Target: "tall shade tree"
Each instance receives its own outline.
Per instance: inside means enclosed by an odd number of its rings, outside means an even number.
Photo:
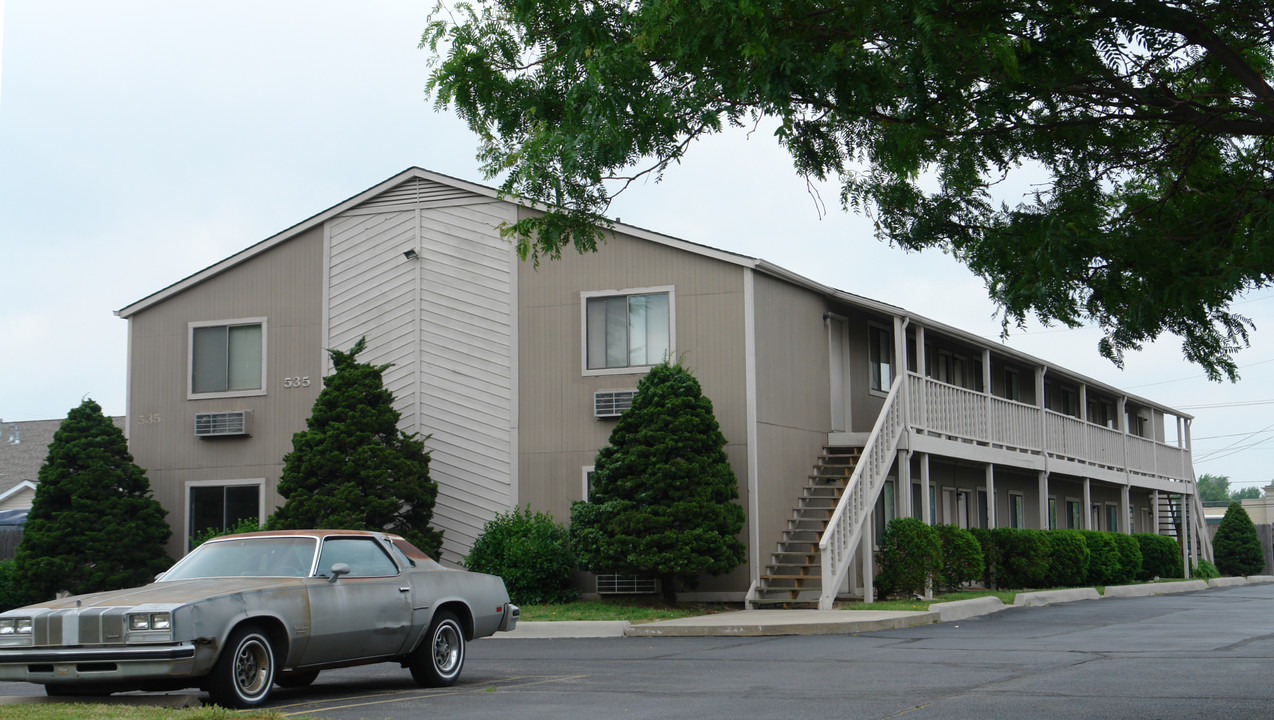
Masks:
[[[664,363],[653,367],[639,383],[630,408],[619,419],[606,445],[597,456],[587,501],[574,503],[571,509],[570,540],[582,567],[591,571],[647,574],[659,578],[665,601],[675,605],[678,586],[696,587],[700,574],[720,575],[731,571],[745,560],[745,547],[737,537],[744,525],[744,510],[737,502],[737,481],[724,450],[726,442],[715,417],[711,401],[703,395],[697,379],[681,365]]]
[[[134,463],[124,436],[96,402],[88,398],[71,411],[55,433],[46,459],[38,472],[38,482],[15,558],[11,577],[23,602],[37,602],[50,599],[62,591],[77,594],[119,589],[146,584],[171,564],[164,547],[171,534],[165,511],[154,498],[144,470]]]
[[[1204,473],[1197,478],[1197,486],[1200,500],[1205,503],[1223,504],[1229,502],[1231,493],[1229,488],[1230,477],[1222,475],[1215,475]]]
[[[1258,574],[1264,569],[1266,563],[1259,538],[1253,523],[1239,501],[1232,501],[1218,527],[1212,542],[1216,567],[1225,576],[1244,576]]]
[[[609,223],[603,217],[613,197],[637,179],[661,174],[684,156],[697,138],[772,117],[778,143],[791,154],[796,173],[808,179],[840,178],[842,206],[872,214],[879,237],[908,250],[940,247],[979,274],[1002,311],[1005,332],[1032,316],[1074,327],[1088,322],[1104,329],[1099,351],[1114,362],[1165,332],[1180,336],[1185,357],[1214,379],[1238,377],[1232,353],[1247,345],[1251,321],[1229,309],[1238,294],[1274,283],[1274,91],[1274,7],[1265,0],[922,1],[683,0],[479,0],[436,12],[421,42],[435,53],[428,88],[440,108],[453,108],[478,135],[486,176],[503,178],[502,190],[546,203],[553,211],[507,226],[523,255],[557,257],[564,247],[593,251]]]
[[[266,521],[269,529],[323,528],[381,530],[399,534],[434,558],[441,548],[442,533],[430,526],[438,487],[428,476],[429,455],[423,441],[398,429],[400,414],[393,406],[393,394],[383,386],[383,373],[389,366],[357,362],[357,355],[367,347],[362,338],[347,352],[329,350],[335,372],[323,379],[324,386],[315,403],[305,431],[293,435],[293,450],[285,456],[278,492],[287,500]]]

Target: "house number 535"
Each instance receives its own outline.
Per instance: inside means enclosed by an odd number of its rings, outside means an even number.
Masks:
[[[291,388],[308,387],[311,383],[310,377],[306,376],[301,376],[297,377],[284,377],[283,388]]]

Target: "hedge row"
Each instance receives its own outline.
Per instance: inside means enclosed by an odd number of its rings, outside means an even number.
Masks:
[[[998,528],[993,530],[975,529],[970,531],[980,544],[986,561],[982,580],[987,587],[1006,589],[1119,585],[1159,577],[1181,577],[1182,569],[1179,546],[1173,538],[1147,533],[1128,534],[1086,530],[1043,530]]]
[[[922,593],[928,585],[940,590],[953,590],[968,582],[979,580],[988,588],[1008,589],[1118,585],[1158,577],[1180,577],[1182,573],[1180,547],[1173,538],[1147,533],[1128,534],[1085,530],[979,529],[967,530],[951,525],[929,526],[914,518],[899,518],[888,523],[876,557],[878,570],[874,584],[881,596]]]

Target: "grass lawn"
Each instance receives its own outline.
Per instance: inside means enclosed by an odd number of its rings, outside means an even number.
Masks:
[[[640,623],[695,616],[742,609],[742,604],[718,603],[684,603],[672,608],[654,599],[631,598],[623,600],[595,600],[570,603],[520,606],[520,621],[569,621],[624,620],[634,623]]]

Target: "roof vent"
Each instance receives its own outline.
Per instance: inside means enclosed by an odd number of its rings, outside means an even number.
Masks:
[[[620,390],[618,391],[600,391],[594,393],[594,414],[596,418],[616,418],[631,407],[636,390]]]
[[[240,411],[197,413],[195,417],[195,437],[228,437],[251,436],[251,411]]]

